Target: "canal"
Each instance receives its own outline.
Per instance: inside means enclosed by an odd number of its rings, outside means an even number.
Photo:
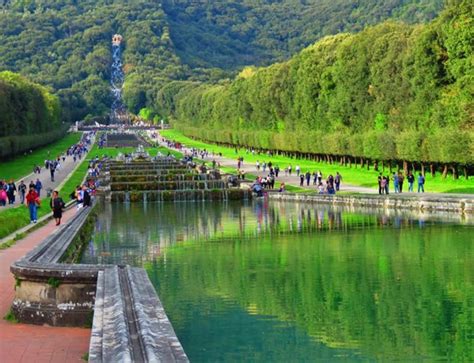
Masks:
[[[453,220],[440,216],[432,218],[411,214],[342,209],[304,204],[260,200],[246,203],[114,203],[104,205],[97,221],[94,235],[83,257],[85,263],[121,263],[144,267],[152,280],[179,339],[192,362],[241,361],[266,362],[416,360],[474,360],[474,249],[473,226],[457,217]]]

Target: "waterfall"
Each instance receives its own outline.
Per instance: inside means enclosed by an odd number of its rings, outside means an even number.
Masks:
[[[124,75],[122,61],[121,43],[123,38],[120,34],[115,34],[112,39],[112,54],[111,77],[111,90],[113,101],[111,107],[111,113],[110,115],[111,123],[128,123],[129,119],[127,111],[122,99],[122,94],[124,79]]]

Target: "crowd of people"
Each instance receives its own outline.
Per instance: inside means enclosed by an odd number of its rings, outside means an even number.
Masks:
[[[404,185],[405,179],[408,184],[408,192],[414,192],[414,184],[416,179],[417,183],[417,193],[424,192],[425,178],[420,172],[417,178],[416,178],[411,171],[406,174],[406,176],[400,171],[393,173],[392,178],[388,175],[384,176],[381,172],[378,177],[378,191],[380,195],[385,194],[389,195],[390,189],[390,181],[394,182],[393,183],[393,189],[394,193],[402,193]]]
[[[18,198],[21,205],[25,204],[29,208],[30,219],[31,223],[37,223],[37,210],[41,205],[41,201],[43,186],[40,178],[36,178],[36,182],[32,179],[28,185],[23,180],[17,185],[13,179],[8,182],[4,180],[0,180],[0,206],[13,205],[16,203]],[[75,161],[82,158],[83,155],[88,152],[88,148],[91,144],[94,133],[84,133],[80,142],[69,147],[66,152],[54,158],[45,159],[44,166],[50,173],[51,181],[54,182],[55,173],[61,169],[61,163],[64,163],[68,157],[72,157]],[[65,204],[58,192],[48,188],[46,198],[51,196],[50,205],[57,225],[59,225],[61,220],[62,210]],[[41,168],[35,164],[33,170],[35,174],[41,174]],[[95,175],[97,168],[91,168],[88,170]],[[94,164],[89,166],[96,166]]]

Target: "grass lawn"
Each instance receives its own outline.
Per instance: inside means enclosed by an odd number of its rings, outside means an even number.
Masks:
[[[279,165],[282,174],[285,167],[291,164],[294,172],[296,164],[301,166],[301,172],[322,170],[323,177],[338,172],[342,175],[343,182],[351,185],[376,188],[378,172],[364,168],[343,166],[335,164],[320,163],[303,159],[299,159],[282,156],[277,156],[269,157],[265,154],[257,155],[248,154],[245,149],[239,149],[237,154],[234,148],[220,146],[191,139],[185,136],[180,132],[176,130],[166,130],[159,133],[164,137],[179,142],[188,147],[193,147],[210,151],[216,153],[221,153],[224,157],[235,160],[237,165],[237,157],[242,156],[245,163],[255,164],[256,161],[267,162],[271,161],[275,165]],[[474,178],[466,180],[461,176],[457,181],[450,178],[443,179],[439,173],[433,178],[430,174],[426,174],[425,192],[431,192],[454,193],[474,193]],[[404,189],[408,190],[408,184],[405,180]],[[389,169],[385,169],[385,176],[389,173]]]
[[[31,173],[32,173],[34,164],[40,165],[43,169],[44,165],[44,160],[48,159],[48,150],[50,153],[50,158],[55,157],[64,152],[72,145],[80,141],[81,133],[70,133],[63,138],[47,146],[34,150],[31,154],[19,156],[9,161],[1,162],[0,175],[0,179],[4,179],[8,180],[12,179],[17,180]]]

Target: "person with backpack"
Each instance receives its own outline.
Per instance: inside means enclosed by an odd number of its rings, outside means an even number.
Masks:
[[[65,206],[65,204],[61,197],[59,197],[59,195],[58,191],[54,191],[52,197],[50,201],[50,206],[53,211],[53,216],[56,222],[56,226],[59,226],[61,222],[63,209]]]
[[[417,181],[418,183],[418,193],[420,193],[420,189],[424,194],[424,186],[425,180],[424,176],[420,173]]]

